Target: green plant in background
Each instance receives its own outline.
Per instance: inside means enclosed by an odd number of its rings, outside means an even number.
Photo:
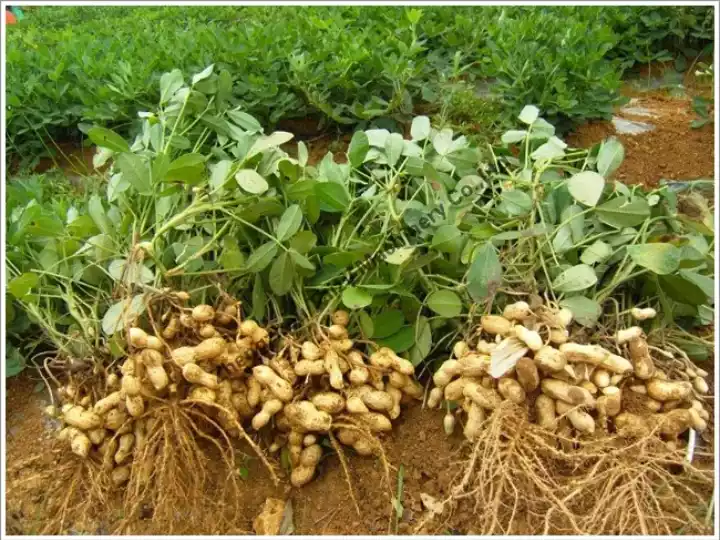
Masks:
[[[698,129],[712,122],[711,110],[712,100],[699,95],[693,97],[692,103],[693,109],[698,117],[690,122],[693,129]],[[704,62],[699,62],[695,74],[700,82],[707,83],[712,87],[714,79],[714,68],[712,64],[709,65]]]
[[[655,6],[618,6],[601,9],[601,21],[614,29],[622,38],[609,53],[609,57],[619,59],[624,68],[630,68],[637,64],[644,64],[657,61],[675,61],[677,70],[683,70],[699,54],[708,41],[712,41],[714,33],[712,11],[698,6],[677,7]]]
[[[526,106],[518,117],[524,128],[505,132],[499,145],[478,147],[449,128],[434,128],[427,116],[413,118],[408,137],[382,128],[356,131],[341,165],[330,152],[315,167],[307,166],[308,150],[304,143],[290,144],[293,134],[281,131],[265,134],[260,122],[231,100],[229,72],[210,66],[186,80],[178,69],[161,75],[158,105],[137,115],[141,130],[130,143],[112,130],[96,126],[88,130],[89,137],[99,148],[94,165],[111,167],[79,195],[37,177],[12,184],[8,199],[8,290],[14,299],[14,343],[21,343],[30,325],[41,330],[20,352],[29,359],[35,348],[57,350],[63,359],[101,363],[122,353],[124,343],[116,337],[126,315],[143,315],[143,294],[169,287],[190,292],[195,302],[210,300],[224,290],[242,300],[245,314],[272,325],[298,328],[317,323],[340,304],[352,311],[350,330],[407,356],[415,364],[442,357],[469,318],[519,295],[540,292],[575,311],[577,321],[589,327],[617,325],[631,306],[655,305],[665,316],[656,323],[667,329],[681,321],[686,327],[711,321],[714,235],[707,205],[694,220],[677,213],[678,196],[668,185],[648,193],[610,181],[625,152],[614,138],[589,151],[569,149],[535,106]]]
[[[619,97],[620,73],[616,66],[605,57],[620,39],[610,28],[599,23],[598,13],[594,16],[572,17],[572,11],[562,8],[542,10],[529,17],[515,9],[504,13],[490,29],[487,73],[496,80],[492,90],[508,104],[512,103],[516,115],[525,103],[534,103],[543,110],[550,121],[565,129],[573,123],[592,118],[609,118]]]
[[[579,7],[545,6],[421,8],[336,6],[332,7],[189,7],[44,7],[33,11],[32,17],[8,28],[7,59],[8,149],[19,156],[43,151],[41,139],[78,139],[78,126],[84,130],[96,123],[133,137],[143,126],[134,111],[150,109],[157,102],[159,76],[175,68],[192,73],[211,63],[230,74],[230,100],[270,127],[292,118],[306,118],[347,127],[379,120],[409,121],[414,112],[451,107],[448,112],[459,117],[452,125],[473,132],[472,123],[465,120],[466,115],[481,110],[481,128],[491,130],[511,121],[525,103],[534,102],[560,130],[585,119],[606,117],[618,97],[619,76],[631,64],[669,56],[695,58],[712,40],[712,9],[703,7]],[[477,84],[486,89],[482,99],[498,116],[495,122],[471,91]],[[456,60],[460,57],[465,88],[449,89],[447,83],[458,84]]]

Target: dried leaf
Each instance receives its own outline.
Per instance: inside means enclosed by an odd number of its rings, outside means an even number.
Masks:
[[[499,378],[516,366],[517,361],[527,353],[528,349],[523,342],[516,338],[511,337],[503,340],[491,354],[491,368],[490,373],[493,378]]]

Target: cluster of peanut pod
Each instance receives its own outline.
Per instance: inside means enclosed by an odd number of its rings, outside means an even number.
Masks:
[[[649,345],[641,325],[619,331],[602,345],[574,343],[571,339],[572,311],[547,304],[532,308],[525,301],[507,305],[502,315],[487,315],[482,317],[470,340],[455,343],[452,357],[443,363],[433,376],[434,386],[428,395],[429,408],[438,408],[444,401],[449,407],[443,423],[447,434],[453,433],[458,416],[465,416],[463,434],[469,441],[481,436],[483,421],[505,400],[525,408],[530,419],[546,429],[566,436],[565,440],[601,431],[612,432],[626,430],[637,435],[660,434],[671,446],[679,443],[678,436],[691,428],[699,432],[707,428],[709,414],[704,404],[704,396],[708,393],[707,372],[692,365],[688,359],[674,359],[673,368],[664,372],[652,355],[665,364],[673,355]],[[656,316],[655,310],[634,308],[630,313],[638,323]],[[449,405],[458,404],[454,411]]]
[[[298,342],[287,336],[272,336],[254,320],[242,320],[240,303],[226,299],[216,307],[204,304],[191,308],[184,305],[190,297],[186,293],[177,292],[172,307],[161,316],[162,328],[154,335],[134,326],[127,330],[128,354],[119,367],[108,371],[102,396],[95,390],[86,393],[71,381],[59,390],[62,408],[49,407],[47,413],[63,422],[57,438],[68,442],[75,455],[101,460],[116,487],[129,480],[134,455],[139,454],[156,419],[152,410],[160,398],[191,407],[199,407],[230,435],[263,430],[272,438],[271,453],[286,448],[292,468],[291,484],[301,487],[313,478],[322,454],[320,438],[332,432],[341,443],[352,447],[358,454],[369,455],[376,451],[375,434],[393,429],[391,421],[399,417],[401,404],[422,397],[423,389],[414,378],[414,366],[385,347],[366,355],[347,336],[348,313],[336,310],[330,327],[318,327],[313,341]]]

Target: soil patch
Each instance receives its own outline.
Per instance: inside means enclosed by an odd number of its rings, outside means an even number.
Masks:
[[[391,434],[383,438],[388,470],[378,458],[356,456],[348,447],[343,447],[355,498],[363,514],[357,514],[339,458],[330,449],[321,462],[315,480],[301,489],[291,488],[286,477],[278,487],[273,485],[265,468],[250,450],[238,444],[238,462],[245,478],[239,495],[238,512],[233,516],[232,527],[211,531],[203,530],[191,531],[197,534],[251,534],[255,517],[260,513],[267,497],[290,500],[293,508],[294,534],[367,534],[410,533],[424,513],[420,495],[426,493],[438,499],[443,499],[450,486],[449,468],[461,446],[462,438],[460,433],[448,439],[443,432],[441,411],[424,411],[418,403],[407,408]],[[8,472],[7,507],[7,532],[13,534],[38,534],[47,519],[44,510],[45,487],[32,484],[40,472],[54,466],[54,459],[50,457],[53,440],[53,422],[44,415],[43,409],[50,402],[46,391],[37,392],[37,383],[28,372],[7,381],[7,468]],[[67,530],[94,534],[109,534],[120,517],[121,501],[116,496],[94,524],[71,524]],[[133,523],[132,534],[160,534],[153,528],[150,512],[147,518]],[[404,510],[398,517],[392,497],[398,498]],[[27,461],[36,455],[45,453],[49,459]],[[398,492],[398,480],[401,475],[403,488]]]
[[[567,137],[568,144],[575,147],[589,147],[610,136],[616,135],[625,147],[625,159],[615,175],[618,180],[628,184],[641,184],[650,188],[656,187],[662,179],[673,180],[692,180],[702,178],[712,178],[714,174],[714,124],[708,124],[699,129],[691,129],[690,122],[696,118],[690,98],[678,98],[667,96],[662,91],[638,97],[635,105],[652,111],[654,118],[622,114],[629,119],[653,124],[656,129],[639,135],[616,134],[613,123],[605,121],[591,122],[580,127]]]

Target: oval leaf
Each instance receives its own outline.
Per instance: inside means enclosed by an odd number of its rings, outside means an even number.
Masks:
[[[437,230],[432,239],[431,247],[439,251],[449,253],[455,253],[460,250],[462,242],[462,232],[454,225],[442,225]]]
[[[560,306],[569,309],[573,314],[573,320],[579,324],[588,327],[594,326],[601,314],[602,307],[595,301],[589,298],[581,296],[574,296],[563,299],[559,302]]]
[[[88,136],[93,143],[99,147],[106,148],[115,152],[130,152],[130,145],[118,134],[111,130],[100,127],[93,127],[88,132]]]
[[[363,164],[364,161],[370,148],[369,140],[364,131],[356,131],[353,135],[347,153],[349,163],[350,162],[351,166],[356,168]]]
[[[345,306],[351,309],[359,309],[368,306],[372,301],[372,297],[368,292],[353,286],[345,288],[342,294],[342,300]]]
[[[536,106],[532,105],[526,105],[522,110],[518,117],[519,120],[524,123],[529,125],[536,121],[539,115],[539,110]]]
[[[574,292],[584,290],[594,285],[597,281],[597,277],[592,267],[585,264],[581,264],[572,267],[561,273],[553,282],[552,287],[554,291],[563,293],[568,292]]]
[[[105,314],[102,320],[102,328],[105,334],[109,336],[124,328],[127,324],[131,324],[145,309],[145,305],[143,301],[143,295],[136,295],[131,299],[124,299],[112,305]]]
[[[413,119],[411,126],[411,137],[413,141],[419,141],[424,140],[430,135],[431,127],[430,119],[426,116],[418,116]]]
[[[266,180],[258,173],[254,170],[250,169],[244,169],[236,173],[235,177],[238,184],[243,190],[252,194],[261,194],[268,190],[269,186]]]
[[[650,207],[644,198],[637,197],[631,201],[626,197],[617,197],[606,202],[601,205],[596,207],[595,212],[601,222],[612,227],[620,229],[637,226],[644,222],[650,215]]]
[[[440,290],[432,293],[427,297],[426,302],[429,308],[439,315],[450,318],[455,317],[460,315],[462,311],[462,302],[459,296],[452,291],[446,290]]]
[[[246,269],[248,272],[255,273],[260,272],[268,266],[277,253],[278,246],[273,240],[262,245],[251,254],[248,259],[246,265]]]
[[[597,172],[605,178],[610,178],[615,171],[620,167],[625,155],[624,147],[620,141],[615,137],[611,137],[604,141],[598,154],[597,163]]]
[[[596,205],[600,199],[605,185],[605,179],[598,173],[591,171],[583,171],[572,176],[568,181],[567,187],[574,199],[581,203],[591,207]]]
[[[373,322],[374,333],[369,337],[378,338],[385,338],[397,332],[403,325],[405,321],[404,314],[399,310],[387,310],[376,316]]]
[[[280,296],[287,294],[292,287],[295,271],[291,256],[287,252],[283,252],[273,263],[269,275],[269,281],[270,287],[274,293]]]
[[[299,205],[294,204],[285,211],[279,221],[276,232],[277,237],[279,241],[283,241],[293,236],[299,229],[302,223],[302,211]]]
[[[344,186],[335,182],[318,182],[315,186],[315,192],[321,204],[321,210],[328,212],[342,212],[347,208],[350,202],[350,198]]]
[[[678,268],[681,257],[681,250],[672,244],[666,243],[654,243],[650,244],[639,244],[626,247],[627,251],[633,261],[638,265],[660,275],[664,275],[672,273]]]
[[[376,343],[382,347],[388,347],[396,353],[401,353],[410,349],[415,341],[415,332],[412,326],[404,326],[396,333],[386,338],[376,340]]]

